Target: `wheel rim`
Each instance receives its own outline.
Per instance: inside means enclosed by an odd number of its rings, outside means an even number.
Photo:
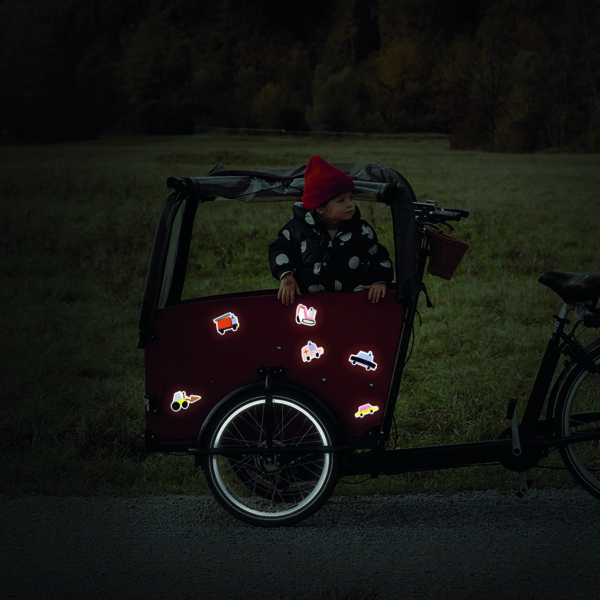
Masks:
[[[561,429],[560,434],[569,437],[577,433],[583,433],[600,428],[600,375],[581,371],[570,386],[560,418]],[[570,444],[562,448],[561,452],[566,463],[575,477],[585,486],[596,494],[600,494],[600,440],[594,439]]]
[[[311,453],[295,455],[277,453],[278,448],[294,448],[309,445],[313,447],[330,445],[331,441],[325,428],[317,417],[303,406],[283,398],[273,398],[273,453],[263,454],[252,453],[251,448],[266,450],[265,425],[265,398],[258,398],[242,405],[225,417],[214,433],[211,447],[217,449],[249,449],[239,456],[223,455],[212,455],[209,460],[209,468],[213,475],[213,481],[221,498],[235,510],[244,515],[264,520],[281,520],[302,512],[319,499],[331,476],[332,458],[330,453]]]

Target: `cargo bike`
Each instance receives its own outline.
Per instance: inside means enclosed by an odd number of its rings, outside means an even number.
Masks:
[[[519,474],[520,494],[528,488],[525,473],[556,449],[568,470],[588,492],[600,499],[600,338],[582,344],[582,335],[600,327],[600,272],[574,273],[546,270],[539,279],[564,302],[519,422],[514,398],[508,401],[507,425],[497,439],[426,447],[389,449],[395,407],[412,341],[413,328],[421,294],[427,295],[423,282],[424,271],[450,279],[467,246],[446,233],[443,227],[468,216],[467,210],[442,208],[430,202],[419,202],[405,177],[386,165],[363,163],[334,163],[355,181],[357,202],[374,201],[389,207],[393,229],[395,285],[379,304],[370,304],[362,292],[304,294],[291,306],[281,305],[274,289],[222,294],[181,300],[198,209],[203,203],[222,201],[299,201],[302,195],[305,166],[265,171],[228,170],[219,164],[204,177],[168,178],[169,194],[159,218],[149,264],[139,320],[139,345],[145,352],[145,445],[149,452],[185,452],[193,455],[215,499],[233,516],[257,526],[288,526],[310,516],[328,499],[340,477],[363,474],[373,476],[497,463]]]

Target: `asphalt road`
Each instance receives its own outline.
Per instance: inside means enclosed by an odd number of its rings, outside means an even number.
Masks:
[[[591,599],[600,598],[600,503],[581,490],[565,491],[531,491],[525,498],[488,492],[454,495],[379,496],[358,498],[334,497],[313,517],[291,528],[256,529],[233,520],[208,497],[169,496],[140,498],[78,497],[44,497],[0,498],[0,597],[4,599],[167,599],[180,600],[273,599],[308,600],[415,599]]]

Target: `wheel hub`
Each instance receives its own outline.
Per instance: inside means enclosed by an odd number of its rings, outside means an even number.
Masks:
[[[256,467],[264,473],[268,475],[272,475],[280,473],[286,465],[283,464],[281,455],[275,451],[271,453],[263,454],[258,454],[254,456],[254,462]],[[275,440],[273,442],[273,447],[283,447],[284,445],[281,441]],[[266,441],[260,444],[259,447],[266,449],[267,445]]]

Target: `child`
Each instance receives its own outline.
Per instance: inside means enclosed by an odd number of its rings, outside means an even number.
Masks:
[[[294,302],[295,295],[305,292],[334,291],[356,291],[368,289],[368,299],[372,302],[377,302],[385,296],[387,285],[393,280],[393,271],[389,253],[378,241],[376,233],[368,223],[360,218],[360,212],[353,199],[355,188],[353,180],[346,174],[318,156],[312,156],[309,161],[305,173],[305,181],[302,204],[296,203],[293,207],[293,217],[280,231],[278,237],[269,247],[269,263],[273,276],[280,281],[278,298],[286,305]]]

